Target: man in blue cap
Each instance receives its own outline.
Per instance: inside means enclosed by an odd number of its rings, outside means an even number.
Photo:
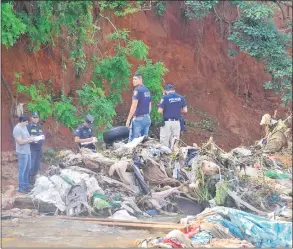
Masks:
[[[165,88],[165,94],[161,100],[158,110],[158,114],[163,114],[164,125],[160,129],[160,142],[171,149],[173,149],[173,147],[175,140],[180,138],[180,132],[181,130],[180,121],[182,113],[187,113],[187,106],[184,97],[176,93],[173,85],[169,83]]]
[[[31,156],[31,168],[29,174],[29,182],[32,187],[34,185],[36,176],[40,168],[40,164],[43,152],[42,148],[44,140],[42,139],[40,140],[31,142],[30,144]],[[31,122],[29,123],[27,127],[28,131],[31,136],[38,136],[43,135],[41,124],[39,122],[39,116],[37,112],[32,112]]]
[[[88,114],[89,115],[86,115],[84,123],[78,126],[75,131],[75,142],[78,143],[79,148],[83,148],[82,147],[90,149],[94,152],[96,152],[96,149],[95,142],[97,142],[97,138],[92,136],[92,126],[94,119],[92,115]]]
[[[143,83],[142,74],[136,73],[133,78],[133,85],[135,88],[133,92],[132,100],[132,104],[129,113],[126,123],[126,127],[130,128],[129,138],[129,142],[138,137],[143,136],[148,136],[149,128],[151,124],[150,114],[151,110],[151,94],[149,90]],[[130,123],[131,120],[131,125]]]

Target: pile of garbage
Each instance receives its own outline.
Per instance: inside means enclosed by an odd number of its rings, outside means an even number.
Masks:
[[[69,216],[84,215],[111,216],[118,212],[123,219],[131,219],[149,215],[182,213],[188,215],[197,215],[207,208],[222,206],[239,209],[267,217],[282,220],[290,220],[292,216],[292,167],[285,164],[278,158],[278,154],[267,154],[257,146],[235,148],[229,152],[225,152],[215,144],[212,138],[200,147],[196,146],[176,146],[174,152],[156,140],[148,137],[139,137],[128,143],[114,143],[113,147],[103,151],[94,153],[86,148],[81,149],[79,153],[74,153],[68,149],[58,153],[59,164],[51,166],[45,174],[38,176],[35,186],[30,195],[37,207],[39,202],[47,203],[54,207],[54,214],[65,214]],[[279,153],[292,157],[292,151],[289,146]]]
[[[47,203],[55,207],[54,213],[71,216],[84,215],[109,216],[116,219],[137,219],[137,217],[146,216],[157,214],[167,214],[180,212],[177,207],[176,197],[180,194],[180,181],[168,176],[166,172],[165,165],[169,161],[169,157],[172,153],[170,149],[161,145],[156,140],[144,137],[141,137],[128,144],[120,143],[114,144],[113,148],[100,152],[94,153],[90,150],[83,148],[76,154],[69,150],[62,151],[58,153],[59,165],[54,165],[50,166],[45,175],[38,175],[34,188],[30,194],[35,205],[38,206],[38,202]]]
[[[266,142],[261,141],[249,147],[239,147],[226,152],[216,145],[212,137],[200,147],[195,144],[191,146],[182,146],[182,141],[177,141],[173,151],[156,140],[149,137],[140,137],[126,144],[122,142],[115,143],[106,150],[95,152],[85,148],[76,153],[70,150],[60,151],[57,156],[58,165],[51,165],[45,174],[38,176],[34,188],[30,194],[35,207],[47,205],[45,210],[51,209],[51,213],[70,216],[99,216],[129,221],[157,215],[175,215],[182,214],[188,217],[181,220],[187,226],[183,229],[172,231],[163,238],[147,239],[138,243],[140,247],[266,247],[292,247],[292,142],[283,143],[277,136],[270,136]]]
[[[205,247],[209,248],[226,247],[292,247],[292,142],[284,135],[288,130],[286,125],[280,121],[276,125],[273,131],[265,138],[248,147],[237,147],[228,152],[217,146],[212,137],[200,147],[195,144],[187,147],[180,139],[176,142],[173,151],[155,139],[148,137],[139,137],[128,143],[118,142],[105,150],[94,152],[83,147],[77,154],[70,150],[61,150],[44,175],[38,175],[33,189],[28,196],[11,198],[16,189],[10,188],[4,193],[2,199],[5,209],[11,210],[11,215],[17,217],[22,215],[33,216],[37,213],[28,210],[35,209],[40,213],[71,216],[96,216],[131,222],[157,215],[184,217],[180,221],[184,228],[170,231],[165,237],[144,239],[136,244],[140,247],[165,247],[169,248],[194,247]]]
[[[248,248],[256,247],[259,248],[266,248],[285,247],[292,248],[292,222],[277,221],[273,220],[235,209],[224,207],[216,207],[212,208],[209,208],[200,214],[194,217],[190,216],[181,220],[181,224],[186,224],[186,228],[173,230],[164,237],[154,239],[150,238],[137,242],[138,247],[149,248],[186,248],[184,247],[193,248]]]

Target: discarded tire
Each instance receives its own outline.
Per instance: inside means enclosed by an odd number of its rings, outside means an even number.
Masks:
[[[129,128],[128,128],[125,126],[117,126],[119,127],[115,127],[103,133],[103,139],[106,144],[113,144],[115,142],[123,140],[128,138],[129,136]]]

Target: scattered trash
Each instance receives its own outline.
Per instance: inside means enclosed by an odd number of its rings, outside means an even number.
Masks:
[[[151,210],[146,210],[146,213],[149,215],[153,216],[158,215],[158,214],[157,210],[153,210],[155,209]]]
[[[270,247],[292,247],[292,222],[284,222],[276,221],[239,210],[223,207],[216,207],[212,209],[207,209],[195,218],[197,220],[202,218],[208,222],[221,224],[228,228],[231,233],[237,238],[241,239],[241,240],[245,239],[253,244],[257,247],[265,248]]]
[[[58,165],[52,165],[47,171],[45,175],[38,176],[33,190],[26,199],[15,198],[15,202],[6,205],[8,210],[16,205],[21,209],[34,208],[41,214],[40,206],[46,204],[51,213],[72,216],[90,215],[107,217],[112,220],[134,221],[141,217],[184,214],[186,218],[180,220],[187,227],[170,231],[164,238],[145,239],[139,243],[139,247],[211,247],[292,247],[292,167],[285,166],[284,157],[292,157],[292,151],[286,150],[273,154],[265,153],[265,147],[268,143],[264,147],[255,146],[235,148],[229,152],[225,152],[215,144],[212,137],[200,147],[196,145],[183,147],[173,151],[161,144],[157,140],[147,137],[140,137],[126,144],[121,142],[115,143],[104,151],[95,153],[90,150],[83,148],[76,154],[69,150],[58,152]],[[160,224],[156,227],[168,229],[165,225]]]
[[[241,147],[237,148],[236,148],[231,151],[235,156],[240,157],[247,156],[251,156],[252,154],[253,153],[249,150],[245,148],[239,148]]]
[[[194,235],[191,239],[193,245],[203,245],[207,244],[212,240],[212,236],[209,232],[205,231],[202,231]]]
[[[288,175],[289,174],[280,173],[274,170],[269,170],[267,171],[263,174],[267,177],[274,179],[288,179],[293,178]]]
[[[110,219],[125,220],[137,220],[137,218],[133,216],[132,216],[125,210],[118,210],[120,211],[116,211],[111,217],[109,217]]]
[[[140,243],[138,247],[165,247],[169,246],[176,247],[198,247],[204,245],[215,247],[215,244],[220,245],[219,242],[225,242],[225,248],[237,243],[237,245],[241,247],[249,247],[270,248],[281,247],[292,248],[292,222],[288,222],[276,221],[249,213],[234,209],[223,207],[216,207],[211,209],[207,209],[192,219],[190,219],[185,229],[177,230],[172,231],[162,238],[150,239],[146,244],[145,240]]]

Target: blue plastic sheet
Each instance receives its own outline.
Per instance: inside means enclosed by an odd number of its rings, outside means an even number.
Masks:
[[[242,240],[244,239],[250,242],[255,246],[261,248],[270,248],[283,247],[292,248],[292,222],[287,222],[271,220],[267,218],[259,216],[239,210],[223,207],[216,207],[210,210],[217,212],[217,214],[205,218],[205,220],[211,222],[215,223],[219,223],[228,228],[231,233],[236,237]]]
[[[148,210],[144,212],[146,212],[146,213],[152,216],[158,215],[158,214],[157,210]]]
[[[208,244],[211,239],[212,239],[212,235],[206,231],[201,231],[199,232],[192,237],[191,240],[193,244],[202,245]]]

